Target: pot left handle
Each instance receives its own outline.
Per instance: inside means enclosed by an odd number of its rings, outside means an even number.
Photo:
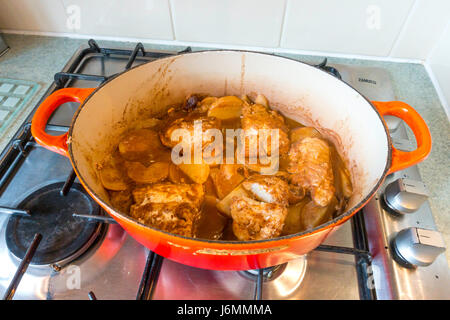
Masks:
[[[94,88],[64,88],[54,92],[42,102],[36,111],[33,117],[31,127],[31,132],[37,143],[38,143],[47,149],[62,155],[68,157],[68,149],[67,142],[68,134],[67,132],[61,135],[56,136],[46,133],[45,129],[49,119],[55,110],[64,103],[71,102],[78,102],[82,104],[87,97],[96,89]]]

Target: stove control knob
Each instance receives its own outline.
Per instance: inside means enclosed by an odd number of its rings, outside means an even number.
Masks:
[[[406,213],[412,213],[418,210],[424,202],[428,199],[429,195],[427,188],[423,182],[404,178],[400,178],[395,181],[389,184],[385,189],[384,195],[384,200],[387,206],[394,211],[401,214]]]
[[[396,260],[401,264],[407,267],[427,266],[433,263],[438,256],[446,250],[441,234],[437,231],[412,227],[400,231],[393,240],[392,246]]]

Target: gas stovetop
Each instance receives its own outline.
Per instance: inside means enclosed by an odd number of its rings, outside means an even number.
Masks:
[[[332,234],[322,245],[307,255],[283,265],[259,270],[239,271],[215,271],[199,269],[176,263],[150,252],[125,233],[82,189],[67,158],[40,147],[33,139],[30,132],[31,114],[0,156],[0,284],[0,295],[8,299],[274,299],[450,299],[448,288],[450,277],[442,240],[436,228],[427,198],[427,193],[416,166],[389,176],[384,186],[365,208]],[[132,66],[177,53],[166,51],[146,51],[141,43],[132,50],[100,48],[95,41],[89,40],[88,46],[80,48],[69,61],[62,71],[55,75],[55,80],[42,99],[55,90],[65,87],[95,87],[111,76]],[[371,100],[387,101],[395,99],[389,74],[384,69],[339,65],[327,65],[325,61],[315,67],[322,68],[352,85]],[[48,124],[47,131],[56,134],[67,131],[78,103],[66,103],[55,111]],[[398,149],[407,150],[412,148],[405,126],[398,118],[386,118],[395,145]]]

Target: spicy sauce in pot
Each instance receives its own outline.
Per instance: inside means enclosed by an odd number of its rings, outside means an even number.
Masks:
[[[220,240],[256,240],[273,238],[313,228],[334,218],[342,212],[353,191],[349,172],[334,145],[323,137],[315,128],[305,126],[288,118],[271,109],[266,98],[260,94],[252,101],[247,96],[203,97],[191,94],[183,104],[169,108],[167,114],[159,118],[143,119],[141,127],[129,129],[118,142],[117,148],[101,165],[98,172],[103,185],[108,190],[112,207],[143,223],[168,232],[204,239]],[[276,130],[276,135],[266,136],[266,132]],[[199,162],[194,153],[200,150],[201,158]],[[270,163],[262,161],[261,152]],[[227,153],[229,145],[233,147],[233,152]],[[266,143],[262,143],[262,137],[267,138]]]

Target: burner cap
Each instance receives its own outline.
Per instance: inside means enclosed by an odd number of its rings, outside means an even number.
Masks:
[[[18,258],[23,258],[32,240],[35,233],[40,233],[44,237],[31,261],[32,264],[43,265],[57,263],[63,261],[73,260],[87,250],[99,234],[100,224],[73,217],[73,213],[91,214],[96,215],[100,213],[100,207],[84,190],[80,184],[74,184],[66,196],[61,196],[60,191],[65,183],[55,183],[46,186],[32,193],[23,200],[17,207],[21,209],[29,210],[31,217],[23,217],[13,216],[9,218],[6,230],[6,244],[10,251]]]
[[[263,273],[263,281],[270,281],[276,279],[285,269],[287,265],[287,263],[283,264],[265,268],[262,269]],[[240,271],[241,274],[246,277],[252,280],[256,280],[258,278],[259,270],[257,269],[254,269],[250,270],[246,270]]]

